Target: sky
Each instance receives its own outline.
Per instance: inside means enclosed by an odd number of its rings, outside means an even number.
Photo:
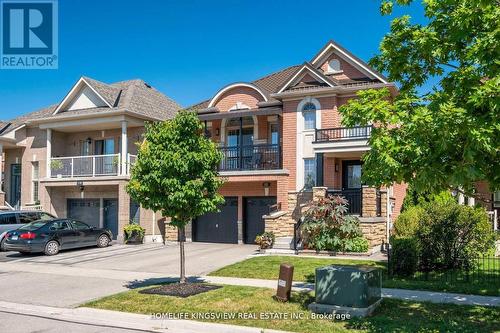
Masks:
[[[414,22],[423,22],[423,13],[420,3],[395,11],[392,16],[381,16],[378,9],[380,0],[283,1],[245,0],[206,1],[196,0],[143,0],[139,1],[121,0],[59,0],[59,68],[54,70],[0,70],[0,120],[6,120],[60,102],[81,76],[88,76],[107,83],[140,78],[185,107],[212,97],[220,88],[232,82],[251,81],[283,68],[308,61],[332,38],[366,62],[377,53],[380,41],[389,30],[391,19],[402,14],[409,14]]]

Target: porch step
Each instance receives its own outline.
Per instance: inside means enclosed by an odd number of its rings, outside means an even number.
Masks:
[[[279,237],[275,239],[275,242],[272,249],[289,250],[293,249],[293,237]]]

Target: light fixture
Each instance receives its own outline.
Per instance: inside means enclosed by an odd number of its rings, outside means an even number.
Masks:
[[[271,183],[269,182],[263,182],[262,185],[264,188],[264,195],[267,196],[269,195],[269,190],[271,186]]]
[[[76,185],[79,187],[80,191],[84,192],[82,191],[84,191],[84,186],[83,181],[77,181]]]
[[[338,172],[339,170],[339,165],[337,164],[335,164],[335,172]]]
[[[215,135],[218,136],[219,136],[220,133],[219,128],[216,128],[215,131]]]

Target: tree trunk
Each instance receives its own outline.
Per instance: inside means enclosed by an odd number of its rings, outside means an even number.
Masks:
[[[180,256],[180,283],[186,283],[185,268],[185,254],[184,250],[185,234],[185,228],[184,226],[180,228],[179,229],[179,236]]]

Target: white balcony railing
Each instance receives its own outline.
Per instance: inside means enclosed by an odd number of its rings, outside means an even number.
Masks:
[[[108,155],[93,155],[85,156],[59,157],[51,158],[50,167],[51,174],[49,175],[53,178],[63,178],[86,177],[115,176],[119,174],[121,161],[120,154],[110,154]]]
[[[127,161],[127,174],[130,174],[131,168],[133,166],[137,159],[137,155],[128,154]]]

